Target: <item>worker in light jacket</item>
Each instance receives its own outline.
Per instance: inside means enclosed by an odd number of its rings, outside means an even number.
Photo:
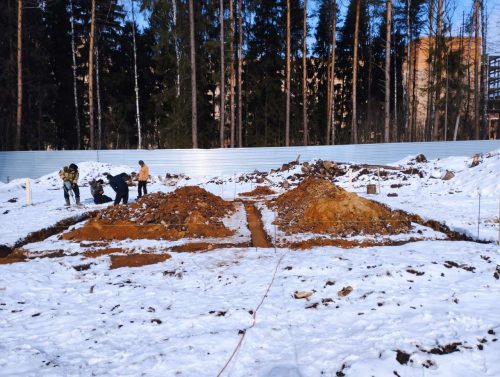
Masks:
[[[73,191],[75,197],[76,205],[80,205],[80,195],[78,183],[79,175],[78,166],[72,162],[69,166],[65,166],[59,171],[59,175],[63,182],[63,187],[65,202],[65,206],[70,206],[70,192]]]
[[[141,192],[143,191],[145,196],[147,193],[147,181],[149,177],[149,169],[147,165],[141,160],[139,160],[140,170],[138,174],[138,198],[142,197],[143,193]]]

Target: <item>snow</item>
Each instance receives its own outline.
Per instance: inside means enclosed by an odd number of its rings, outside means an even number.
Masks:
[[[423,176],[403,174],[396,170],[381,169],[381,194],[366,195],[366,183],[379,183],[375,168],[363,175],[353,172],[353,190],[367,198],[432,219],[487,243],[447,241],[443,234],[415,224],[411,233],[391,237],[395,240],[407,240],[420,231],[421,241],[401,245],[345,249],[334,247],[317,247],[307,250],[244,247],[217,248],[217,243],[242,243],[250,240],[243,205],[223,223],[237,232],[231,238],[169,241],[129,240],[112,242],[105,248],[122,248],[145,252],[161,253],[176,245],[197,241],[215,243],[214,249],[203,253],[170,253],[172,258],[164,262],[139,268],[109,269],[109,256],[86,258],[83,254],[86,245],[58,239],[58,235],[22,247],[34,258],[25,263],[0,264],[0,376],[216,376],[224,368],[244,333],[244,339],[221,376],[407,376],[500,376],[500,318],[498,314],[500,251],[498,246],[500,191],[500,149],[482,156],[479,166],[471,167],[471,157],[454,157],[417,164],[409,157],[392,165],[401,169],[418,168]],[[0,185],[0,245],[13,245],[33,231],[53,225],[60,220],[104,207],[92,203],[87,182],[106,173],[133,172],[131,167],[80,161],[80,187],[84,206],[65,208],[58,172],[31,181],[34,205],[25,205],[24,179]],[[251,174],[239,176],[162,179],[154,176],[148,192],[169,192],[180,186],[198,185],[230,201],[259,185]],[[257,199],[265,229],[273,241],[307,240],[312,234],[286,235],[273,227],[275,213],[265,206],[262,199]],[[284,181],[297,185],[290,177],[301,172],[299,165],[290,170],[268,174],[264,183],[280,194]],[[444,354],[429,351],[459,342],[456,352]],[[350,190],[348,174],[335,178],[336,184]],[[309,300],[293,298],[296,291],[313,292]],[[42,255],[62,249],[64,256],[43,259]],[[398,352],[409,354],[408,363],[402,364],[397,360]],[[338,291],[347,286],[354,288],[348,296],[340,297]],[[448,170],[456,176],[446,181],[441,179]],[[105,193],[114,198],[114,192],[106,185]],[[353,240],[371,239],[367,236],[355,236]],[[135,188],[131,188],[130,199],[135,199]]]
[[[281,249],[224,249],[202,254],[173,253],[171,260],[156,265],[108,270],[106,257],[93,260],[90,270],[76,271],[73,267],[84,262],[78,257],[43,259],[0,267],[0,323],[2,338],[0,346],[0,368],[3,376],[108,376],[165,375],[214,376],[220,371],[239,341],[239,331],[248,329],[240,349],[224,374],[234,376],[269,376],[290,375],[307,376],[332,375],[341,370],[348,376],[388,376],[395,370],[402,376],[434,375],[439,376],[500,376],[500,367],[498,363],[500,323],[497,311],[500,286],[492,275],[500,259],[495,246],[466,242],[424,241],[397,247],[378,247],[346,250],[330,247],[301,251]],[[454,342],[462,342],[458,351],[447,355],[438,355],[425,352]],[[252,316],[249,311],[255,310],[270,284],[276,267],[276,276],[251,328]],[[293,299],[296,290],[314,291],[309,301]],[[406,366],[396,360],[397,349],[409,353],[411,360]],[[474,272],[446,266],[447,261],[474,267]],[[353,287],[352,294],[340,298],[336,292],[347,286]],[[428,369],[421,365],[430,359],[433,365]],[[425,273],[419,276],[407,271]]]

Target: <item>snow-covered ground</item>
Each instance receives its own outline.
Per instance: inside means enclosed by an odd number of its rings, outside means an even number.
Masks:
[[[205,253],[170,253],[173,258],[158,264],[136,268],[109,269],[109,257],[84,258],[82,245],[52,238],[23,247],[35,255],[50,250],[64,250],[65,257],[39,258],[23,263],[0,265],[0,376],[216,376],[230,360],[222,376],[290,377],[295,376],[500,376],[500,319],[498,301],[500,294],[500,251],[497,244],[442,240],[443,234],[417,227],[428,240],[393,246],[344,249],[333,247],[318,247],[306,250],[238,248],[215,249]],[[390,206],[446,223],[451,228],[477,238],[480,194],[479,240],[498,240],[500,193],[500,150],[484,156],[478,166],[470,167],[471,157],[457,157],[417,164],[410,158],[393,164],[403,169],[418,168],[422,177],[391,170],[382,170],[381,195],[365,195],[367,183],[378,183],[378,174],[353,172],[351,188],[348,174],[336,178],[336,184]],[[0,245],[12,245],[30,233],[73,215],[105,207],[92,204],[88,182],[108,171],[114,174],[133,171],[130,167],[84,162],[79,164],[83,207],[66,208],[57,172],[32,181],[33,206],[25,206],[24,179],[0,185]],[[230,201],[260,184],[234,176],[169,179],[154,177],[148,191],[171,191],[180,186],[198,185]],[[113,242],[107,246],[161,252],[180,242],[138,240]],[[268,175],[264,183],[280,194],[285,180],[294,186],[293,175],[302,172],[300,166]],[[250,238],[241,209],[224,223],[239,230],[232,243]],[[263,221],[271,238],[284,236],[272,228],[273,211],[263,210]],[[312,293],[308,300],[293,298],[297,290]],[[440,179],[448,169],[456,175],[448,181]],[[345,298],[337,293],[347,286],[353,289]],[[136,198],[135,188],[131,188],[130,199]],[[115,197],[108,186],[105,194]],[[311,237],[294,234],[294,239]]]
[[[500,318],[498,314],[499,281],[493,275],[500,261],[496,246],[465,242],[425,241],[397,247],[382,247],[344,250],[330,247],[301,251],[262,249],[224,249],[202,254],[174,253],[172,259],[160,264],[136,268],[108,269],[107,257],[93,260],[90,270],[77,271],[72,267],[83,263],[79,257],[37,260],[0,267],[0,376],[215,376],[223,367],[238,343],[242,331],[247,331],[241,346],[223,376],[336,376],[340,370],[347,376],[390,376],[394,371],[401,376],[500,376],[499,354]],[[427,353],[433,349],[454,343],[460,343],[456,352],[444,355]],[[293,298],[296,291],[314,292],[308,301]],[[398,351],[410,354],[408,364],[400,364],[396,358]],[[337,291],[349,286],[354,289],[347,297],[339,297]],[[254,327],[252,314],[265,296],[264,302],[257,312]]]

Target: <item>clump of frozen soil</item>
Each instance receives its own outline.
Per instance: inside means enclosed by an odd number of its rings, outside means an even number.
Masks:
[[[269,201],[267,205],[277,211],[277,217],[275,223],[282,230],[288,233],[299,233],[308,232],[341,236],[361,234],[378,234],[383,235],[405,233],[411,228],[410,218],[401,213],[394,212],[379,204],[368,200],[334,185],[328,180],[316,178],[308,178],[299,184],[298,187],[281,195],[274,201]]]
[[[226,228],[221,219],[235,211],[233,203],[227,202],[199,187],[187,186],[178,189],[171,193],[155,193],[147,195],[128,205],[111,206],[101,212],[82,227],[64,234],[63,238],[81,241],[86,240],[154,239],[178,239],[188,237],[223,237],[233,235],[233,231]]]
[[[241,196],[248,197],[266,196],[275,194],[275,192],[267,186],[257,186],[256,188],[251,191],[238,194]]]

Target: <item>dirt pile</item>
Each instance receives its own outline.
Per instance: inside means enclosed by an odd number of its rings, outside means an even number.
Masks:
[[[323,234],[327,233],[339,236],[344,236],[362,234],[379,234],[383,235],[396,234],[408,231],[411,227],[410,218],[399,212],[393,212],[379,204],[360,197],[354,193],[347,192],[324,179],[314,178],[308,178],[298,185],[298,187],[281,195],[274,201],[269,201],[268,205],[276,210],[278,214],[275,224],[282,230],[288,233],[295,233],[310,232]]]
[[[223,237],[232,235],[233,231],[226,228],[222,222],[222,218],[234,211],[234,205],[212,194],[201,188],[193,186],[185,186],[171,193],[155,193],[147,195],[128,205],[111,206],[101,212],[82,227],[64,234],[62,238],[66,239],[82,241],[134,239],[178,239],[186,237]]]
[[[271,195],[275,194],[275,192],[267,186],[257,186],[256,188],[249,192],[240,193],[239,196],[249,197],[260,196],[264,196]]]
[[[301,167],[301,170],[304,175],[310,177],[335,177],[345,175],[347,172],[332,161],[328,160],[318,160],[313,164],[306,162],[304,162]]]

